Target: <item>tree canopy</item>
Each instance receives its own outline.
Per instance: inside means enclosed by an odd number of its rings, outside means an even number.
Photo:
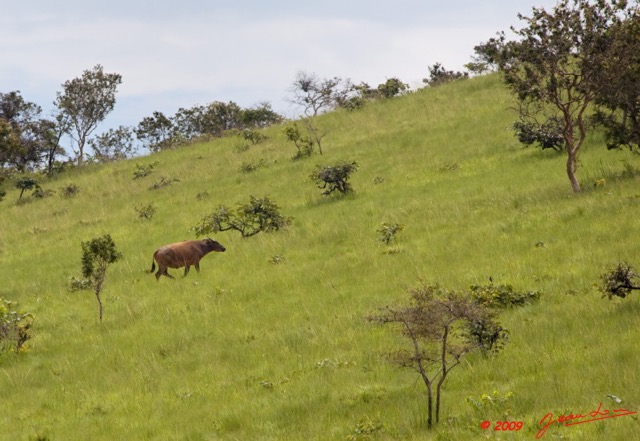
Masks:
[[[533,8],[531,16],[517,15],[526,24],[522,29],[511,28],[519,40],[507,41],[504,32],[488,42],[476,47],[476,52],[481,52],[488,63],[496,63],[503,74],[505,82],[517,98],[519,115],[522,121],[531,122],[539,126],[549,125],[553,121],[559,121],[564,150],[567,154],[566,171],[573,190],[578,193],[581,189],[576,173],[579,153],[588,131],[587,110],[610,83],[603,71],[604,67],[611,64],[616,45],[613,30],[620,27],[627,17],[638,9],[634,6],[625,1],[560,0],[551,12],[541,8]],[[615,70],[608,69],[612,75]]]
[[[81,77],[70,80],[62,84],[63,92],[58,92],[55,104],[62,113],[67,116],[70,124],[69,133],[74,140],[77,148],[77,162],[80,167],[83,163],[84,149],[90,135],[113,109],[115,105],[117,88],[122,82],[122,75],[115,73],[105,73],[102,66],[98,64],[93,69],[84,71]]]

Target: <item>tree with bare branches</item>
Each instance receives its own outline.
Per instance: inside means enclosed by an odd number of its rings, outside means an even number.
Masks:
[[[450,372],[461,363],[464,356],[474,350],[480,350],[484,352],[497,351],[503,347],[507,331],[495,321],[495,312],[483,306],[464,293],[447,290],[437,285],[424,285],[410,292],[410,302],[407,306],[381,308],[377,314],[367,318],[374,323],[393,325],[409,342],[408,348],[391,353],[391,359],[400,366],[416,369],[427,388],[427,428],[432,429],[434,422],[434,388],[435,390],[435,421],[439,422],[440,416],[442,386]]]

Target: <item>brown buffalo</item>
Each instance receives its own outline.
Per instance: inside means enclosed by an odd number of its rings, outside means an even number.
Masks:
[[[207,238],[202,240],[190,240],[163,246],[156,250],[153,256],[151,272],[155,271],[155,263],[157,262],[159,268],[155,275],[158,281],[162,274],[173,279],[174,277],[169,274],[167,268],[176,268],[185,267],[184,276],[188,274],[191,264],[199,271],[199,261],[211,251],[222,252],[226,250],[224,246],[211,238]]]

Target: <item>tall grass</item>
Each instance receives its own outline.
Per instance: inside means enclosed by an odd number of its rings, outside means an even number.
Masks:
[[[564,156],[520,147],[510,131],[509,97],[495,76],[487,76],[372,104],[360,111],[327,113],[315,122],[328,133],[323,140],[324,155],[296,162],[280,126],[267,129],[268,141],[238,153],[236,138],[228,138],[123,162],[72,171],[42,185],[55,190],[72,183],[81,188],[75,198],[52,197],[16,205],[17,191],[9,191],[0,207],[0,294],[37,315],[28,352],[0,357],[0,439],[99,440],[126,439],[227,440],[347,439],[359,426],[374,427],[373,439],[532,439],[545,413],[581,413],[603,406],[640,409],[637,392],[638,298],[608,302],[592,289],[604,267],[623,259],[640,266],[638,208],[638,159],[625,152],[607,152],[597,135],[586,143],[579,173],[586,191],[573,195],[564,172]],[[543,293],[540,303],[504,313],[501,320],[510,331],[510,343],[496,359],[471,356],[446,381],[441,423],[432,433],[425,430],[425,394],[416,374],[388,364],[383,354],[404,344],[401,338],[368,324],[363,318],[378,307],[407,299],[407,290],[423,280],[459,290],[489,280]],[[251,195],[271,197],[294,222],[287,230],[243,239],[233,231],[216,235],[228,252],[204,257],[200,272],[158,281],[149,273],[153,251],[163,244],[195,237],[190,228],[218,206],[246,203]],[[109,232],[125,258],[109,268],[104,288],[105,316],[100,324],[93,293],[69,291],[69,278],[80,273],[81,242]],[[356,194],[343,198],[325,198],[308,177],[317,165],[338,160],[356,160],[361,168],[351,179]],[[638,420],[627,417],[569,427],[553,426],[545,436],[567,439],[634,439]],[[378,242],[376,230],[383,221],[406,224],[392,248]],[[480,430],[481,420],[524,421],[523,431],[503,434]],[[513,395],[501,406],[474,409],[464,399],[493,393]],[[148,177],[133,180],[135,164],[159,163]],[[134,207],[151,203],[157,208],[151,221],[139,219]],[[240,164],[263,161],[264,166],[251,173],[240,173]],[[163,177],[179,180],[155,191],[149,188]],[[620,406],[608,400],[607,393],[624,399]]]

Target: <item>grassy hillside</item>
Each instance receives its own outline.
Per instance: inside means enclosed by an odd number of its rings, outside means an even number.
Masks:
[[[0,356],[0,440],[330,440],[361,439],[399,440],[534,439],[544,414],[587,413],[599,406],[640,411],[638,350],[640,304],[636,295],[622,301],[602,300],[593,287],[604,267],[625,259],[639,267],[640,158],[625,152],[607,152],[597,135],[585,144],[579,172],[585,192],[573,195],[564,172],[564,156],[518,146],[509,127],[514,117],[508,109],[509,97],[495,75],[465,81],[373,104],[357,112],[336,112],[319,117],[317,124],[326,131],[323,155],[296,162],[280,126],[264,131],[270,140],[238,153],[239,138],[228,138],[128,161],[69,172],[43,184],[57,194],[17,205],[18,191],[12,189],[0,204],[0,295],[37,316],[27,352]],[[490,278],[518,289],[542,291],[540,303],[504,313],[501,323],[510,330],[510,343],[496,359],[470,355],[448,378],[443,397],[442,421],[433,432],[425,431],[425,389],[414,372],[389,365],[383,354],[406,343],[388,331],[367,323],[364,317],[384,305],[407,299],[407,291],[422,280],[458,290]],[[228,251],[203,258],[201,272],[158,281],[149,272],[153,251],[164,244],[195,237],[189,229],[219,205],[246,203],[251,195],[271,197],[294,222],[287,230],[243,239],[233,231],[215,235]],[[124,257],[109,268],[104,292],[105,316],[101,324],[93,292],[69,290],[69,278],[80,274],[81,243],[109,232]],[[553,425],[545,439],[634,439],[640,425],[635,415],[568,427]],[[345,198],[325,198],[308,178],[317,165],[341,160],[357,161],[361,169],[351,178],[355,193]],[[376,230],[383,221],[407,225],[392,248],[379,243]],[[520,432],[496,432],[479,428],[482,421],[523,421]],[[139,219],[134,208],[152,203],[158,209],[150,222]],[[151,175],[133,180],[134,166],[158,162]],[[59,188],[73,183],[81,189],[75,198],[61,198]],[[241,164],[262,162],[266,165],[251,173],[240,173]],[[158,190],[149,189],[163,177],[179,181]],[[612,403],[607,393],[623,398],[623,404]]]

